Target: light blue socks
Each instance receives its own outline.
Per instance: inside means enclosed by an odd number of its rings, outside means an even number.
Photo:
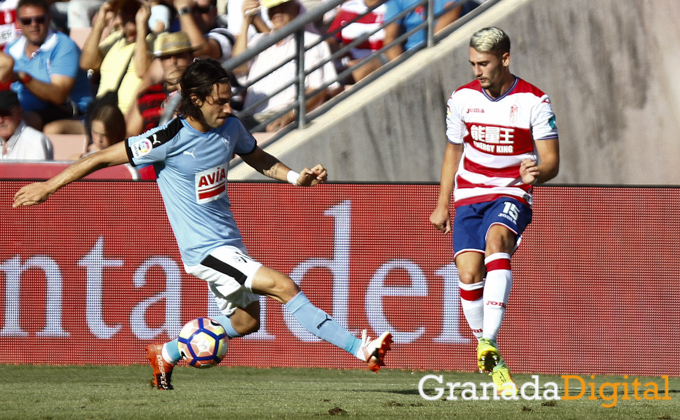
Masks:
[[[222,315],[217,317],[213,317],[213,319],[222,325],[226,332],[229,339],[238,337],[242,337],[242,335],[236,332],[233,327],[231,323],[231,321],[229,317]]]
[[[295,295],[285,306],[298,322],[308,331],[318,337],[338,347],[343,349],[353,355],[356,355],[361,345],[361,340],[353,335],[334,320],[325,312],[312,304],[302,291]],[[177,363],[181,358],[178,348],[178,340],[176,339],[164,344],[163,355],[168,362]],[[230,318],[223,315],[213,318],[223,326],[229,338],[242,337],[234,329],[231,324]]]
[[[295,295],[285,306],[298,322],[308,331],[318,337],[338,347],[343,349],[353,355],[355,355],[361,345],[361,340],[357,338],[339,324],[325,312],[312,304],[302,291]]]

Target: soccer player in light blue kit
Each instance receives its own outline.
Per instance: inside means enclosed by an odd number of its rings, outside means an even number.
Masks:
[[[197,60],[188,67],[180,82],[182,94],[180,109],[183,115],[162,126],[81,159],[50,180],[25,186],[15,194],[13,207],[40,204],[60,188],[98,169],[130,162],[134,165],[153,163],[157,174],[157,183],[164,201],[169,220],[178,243],[186,271],[207,282],[223,315],[216,318],[231,339],[258,331],[260,320],[259,295],[266,295],[284,304],[300,324],[313,334],[345,350],[367,363],[370,369],[376,372],[384,365],[384,357],[392,342],[391,333],[385,332],[377,339],[371,341],[364,330],[361,339],[355,337],[323,311],[313,305],[295,283],[287,275],[262,265],[248,255],[233,217],[227,192],[227,173],[230,160],[235,153],[259,172],[271,178],[302,186],[312,186],[326,181],[326,171],[322,165],[304,169],[298,174],[258,147],[255,140],[237,118],[231,117],[229,75],[215,59]],[[148,358],[154,370],[153,384],[160,389],[171,390],[171,373],[174,366],[181,358],[176,340],[167,343],[147,345]]]

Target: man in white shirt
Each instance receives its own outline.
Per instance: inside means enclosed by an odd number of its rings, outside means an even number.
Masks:
[[[53,160],[53,146],[49,139],[41,132],[27,126],[23,120],[23,112],[19,104],[17,94],[11,90],[0,91],[0,161],[9,160]]]
[[[297,99],[296,88],[291,82],[296,76],[296,59],[291,60],[279,67],[284,62],[295,56],[297,51],[294,34],[286,38],[262,52],[252,60],[247,71],[241,68],[235,70],[238,76],[239,71],[246,73],[249,82],[264,77],[248,88],[243,106],[245,115],[239,115],[250,129],[255,124],[247,118],[252,117],[256,123],[267,122],[266,131],[277,131],[296,119],[294,109],[276,118],[279,113]],[[301,6],[298,0],[263,0],[259,3],[267,9],[274,31],[280,30],[300,14]],[[246,1],[243,8],[244,22],[234,47],[233,56],[236,56],[257,43],[269,34],[258,34],[248,39],[247,29],[254,17],[249,12],[252,2]],[[337,77],[332,61],[330,61],[305,77],[306,94],[310,94]],[[305,51],[305,69],[309,71],[331,55],[328,45],[323,41]],[[335,82],[327,88],[307,99],[306,104],[307,112],[323,103],[328,97],[328,91],[339,87],[339,83]],[[305,30],[304,37],[305,45],[313,45],[319,41],[320,36]],[[255,106],[256,103],[282,89],[286,88]]]

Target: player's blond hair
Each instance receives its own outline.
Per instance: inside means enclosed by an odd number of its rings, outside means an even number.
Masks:
[[[510,51],[510,40],[507,34],[499,28],[495,27],[486,27],[475,32],[471,37],[469,46],[482,53],[491,53],[500,56],[507,52],[508,54]]]

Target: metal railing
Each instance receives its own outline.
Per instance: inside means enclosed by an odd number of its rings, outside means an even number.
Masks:
[[[305,27],[309,24],[321,21],[327,12],[342,4],[346,0],[329,0],[294,19],[283,28],[273,32],[264,37],[254,46],[225,62],[223,66],[230,72],[248,62],[270,47],[294,34],[296,45],[296,53],[271,67],[270,72],[274,72],[294,59],[296,67],[296,76],[275,91],[235,113],[236,117],[248,115],[261,104],[293,85],[296,85],[296,100],[258,124],[252,131],[261,131],[269,124],[292,110],[296,109],[296,121],[283,128],[261,145],[270,144],[296,128],[303,129],[310,121],[324,113],[340,101],[345,99],[402,62],[421,49],[432,46],[470,20],[501,0],[488,0],[437,34],[434,33],[434,22],[442,15],[454,8],[465,4],[472,0],[457,0],[448,6],[440,13],[434,14],[434,0],[421,0],[392,18],[384,22],[372,32],[364,34],[348,44],[344,45],[325,59],[309,67],[305,67],[305,52],[332,37],[348,25],[352,24],[384,3],[380,2],[367,10],[365,14],[358,16],[335,31],[323,35],[315,42],[305,45],[304,40]],[[427,17],[423,22],[400,35],[390,43],[383,44],[382,48],[363,58],[312,92],[306,93],[305,78],[325,65],[346,55],[349,51],[392,23],[401,19],[421,6],[427,6]],[[376,58],[384,57],[384,53],[396,45],[403,44],[407,38],[422,30],[426,31],[425,41],[417,46],[404,51],[397,59],[386,63],[354,85],[352,89],[335,96],[308,113],[306,107],[306,100],[322,92],[335,83],[344,80],[354,71]],[[179,102],[179,95],[175,95],[167,106],[160,123],[168,122]],[[252,79],[240,87],[238,92],[245,91],[269,74]]]

